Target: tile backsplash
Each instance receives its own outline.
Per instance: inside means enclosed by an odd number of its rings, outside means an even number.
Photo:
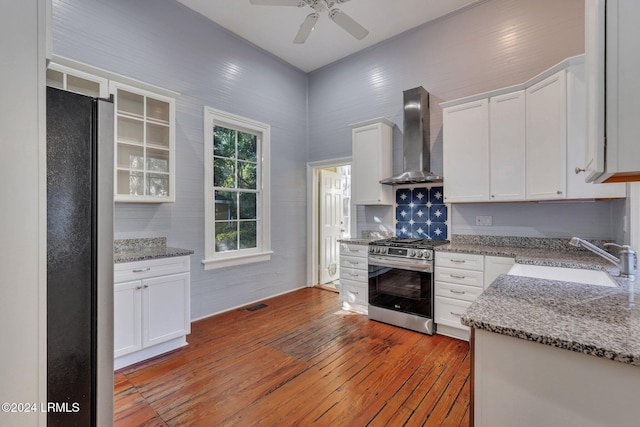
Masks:
[[[395,189],[395,231],[397,237],[424,238],[438,240],[448,239],[448,209],[444,202],[442,186],[427,187],[423,186],[416,187]]]

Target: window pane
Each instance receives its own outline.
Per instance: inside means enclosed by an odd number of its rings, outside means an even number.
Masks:
[[[214,157],[214,186],[217,187],[231,188],[235,188],[235,162],[232,160],[221,158]]]
[[[251,134],[242,132],[238,132],[238,158],[244,160],[256,162],[257,158],[257,139],[256,135]]]
[[[146,194],[152,196],[159,196],[164,197],[168,196],[169,192],[169,182],[168,175],[164,174],[154,174],[148,173],[146,182],[147,188]]]
[[[244,221],[240,223],[240,248],[242,249],[253,248],[257,247],[257,223],[254,221]]]
[[[238,162],[238,188],[249,189],[257,189],[257,177],[256,164],[252,163],[244,162]]]
[[[230,129],[219,126],[214,126],[214,155],[217,156],[232,158],[235,158],[235,134],[236,132]]]
[[[257,219],[257,204],[256,206],[257,195],[254,193],[239,193],[240,206],[239,207],[240,219]]]
[[[237,193],[233,192],[215,191],[215,221],[226,220],[233,220],[237,219]]]
[[[221,252],[230,251],[238,249],[237,238],[237,221],[225,222],[215,223],[215,252]]]

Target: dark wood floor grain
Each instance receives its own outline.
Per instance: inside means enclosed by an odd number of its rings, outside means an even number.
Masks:
[[[430,336],[369,320],[364,316],[343,311],[337,294],[317,288],[307,288],[263,301],[268,306],[255,311],[239,309],[193,323],[188,347],[115,372],[115,426],[122,426],[370,426],[469,426],[470,378],[469,346],[466,342],[438,335]]]

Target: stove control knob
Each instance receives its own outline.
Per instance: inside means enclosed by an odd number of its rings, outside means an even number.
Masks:
[[[381,248],[381,253],[383,254],[387,254],[388,250],[386,247],[382,247],[384,248]]]
[[[383,248],[378,247],[377,249],[376,247],[376,253],[381,253],[383,252]]]
[[[428,251],[424,251],[423,255],[426,260],[431,260],[432,258],[432,253]]]
[[[412,250],[409,250],[408,253],[409,257],[415,257],[416,255],[416,251]]]
[[[370,246],[368,250],[368,252],[373,253],[374,251],[374,250],[373,246]]]

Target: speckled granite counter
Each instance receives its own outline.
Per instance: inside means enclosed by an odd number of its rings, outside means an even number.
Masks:
[[[166,247],[166,238],[160,238],[123,239],[114,241],[114,263],[119,263],[130,262],[163,258],[190,255],[194,253],[194,250],[170,247]]]
[[[613,288],[506,275],[499,276],[477,299],[467,310],[461,319],[462,324],[475,328],[634,365],[640,366],[640,305],[635,305],[634,300],[640,301],[640,270],[634,280],[613,277],[620,287]],[[518,263],[601,270],[605,270],[614,276],[619,272],[613,265],[592,254],[577,250],[545,249],[534,247],[522,247],[492,246],[454,242],[436,249],[448,251],[514,257]]]

